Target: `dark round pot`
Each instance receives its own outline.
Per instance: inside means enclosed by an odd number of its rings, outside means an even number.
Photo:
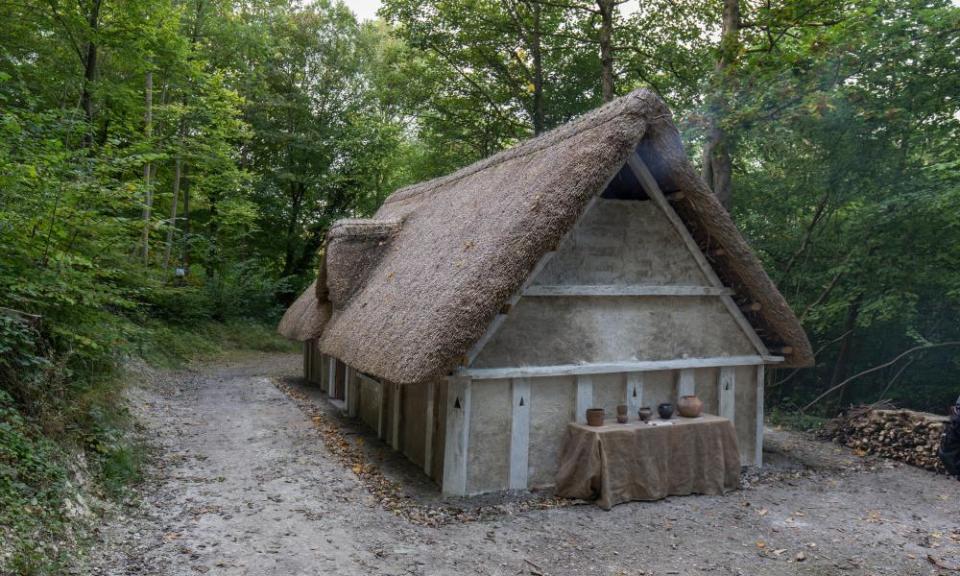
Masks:
[[[638,416],[639,420],[645,422],[649,420],[652,415],[652,411],[649,406],[645,406],[638,409]]]
[[[657,411],[661,419],[670,419],[673,415],[674,411],[674,407],[672,403],[662,403],[658,405]]]
[[[677,409],[680,416],[688,418],[696,418],[701,415],[703,408],[703,402],[695,395],[687,395],[680,398],[677,405]]]
[[[604,409],[600,408],[591,408],[586,410],[586,421],[588,426],[602,426],[604,422]]]

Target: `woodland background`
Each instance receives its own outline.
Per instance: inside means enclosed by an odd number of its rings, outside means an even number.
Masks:
[[[95,481],[107,493],[120,491],[138,476],[139,449],[129,440],[118,396],[123,382],[117,367],[132,359],[172,365],[197,353],[235,346],[285,349],[270,332],[279,314],[311,279],[327,228],[337,218],[369,215],[398,186],[441,175],[562,123],[638,86],[652,88],[671,105],[692,157],[729,210],[804,324],[817,352],[816,369],[772,372],[767,407],[779,421],[832,415],[845,406],[888,398],[903,406],[940,411],[960,393],[960,265],[960,8],[946,0],[650,0],[627,12],[618,0],[385,0],[378,20],[359,23],[344,5],[330,1],[248,0],[3,0],[0,4],[0,430],[0,532],[7,541],[5,562],[23,573],[43,573],[60,554],[44,543],[65,524],[62,501],[72,473],[71,446],[85,454]]]

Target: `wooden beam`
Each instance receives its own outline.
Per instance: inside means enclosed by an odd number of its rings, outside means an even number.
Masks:
[[[335,393],[336,369],[338,360],[332,356],[328,356],[328,363],[327,392],[329,398],[335,398]]]
[[[695,369],[691,368],[681,369],[677,378],[676,396],[678,400],[684,396],[693,395],[695,394]]]
[[[674,202],[678,201],[683,200],[685,196],[684,192],[680,191],[679,192],[675,192],[664,195],[669,201]]]
[[[446,422],[442,485],[443,495],[466,495],[467,461],[469,445],[469,432],[471,381],[469,377],[459,376],[451,376],[447,381]]]
[[[576,382],[575,423],[586,423],[586,410],[593,407],[594,398],[593,397],[593,383],[592,378],[589,374],[577,375]]]
[[[347,416],[353,418],[357,417],[359,409],[359,380],[357,371],[347,366],[345,389],[347,410]]]
[[[735,422],[735,406],[736,390],[735,367],[721,367],[719,371],[718,384],[718,415]]]
[[[386,416],[386,387],[385,383],[381,381],[377,381],[379,398],[378,403],[377,437],[385,441],[385,425],[384,427]]]
[[[779,355],[784,356],[789,355],[793,353],[793,346],[782,346],[780,347],[771,348],[771,352]]]
[[[631,286],[621,285],[535,285],[525,289],[523,296],[542,297],[565,297],[569,296],[606,297],[631,296],[714,296],[733,295],[734,291],[725,287],[703,286],[647,286],[635,285]]]
[[[750,302],[740,306],[740,309],[745,312],[756,312],[762,310],[762,304],[755,302]]]
[[[435,426],[434,416],[435,386],[435,382],[428,382],[426,386],[425,426],[424,463],[423,470],[430,477],[432,472],[434,428]]]
[[[765,369],[764,365],[758,365],[756,371],[756,433],[755,444],[754,465],[758,468],[762,468],[763,458],[764,415],[764,399]]]
[[[782,362],[784,358],[773,356],[729,356],[725,357],[697,358],[649,361],[639,361],[541,366],[523,366],[503,368],[463,368],[456,374],[468,376],[475,380],[486,379],[503,379],[525,377],[567,376],[630,372],[642,372],[664,370],[676,370],[690,368],[708,368],[726,366],[743,366]]]
[[[511,379],[512,399],[511,432],[510,455],[509,488],[516,490],[526,489],[528,484],[529,434],[530,418],[531,388],[529,379],[523,378]]]
[[[310,341],[306,339],[303,343],[303,372],[305,380],[309,383],[311,375],[310,364],[311,359],[310,352]]]
[[[402,385],[393,382],[392,387],[393,393],[391,406],[392,410],[391,419],[391,446],[397,451],[401,450],[400,437],[400,423],[402,412]]]
[[[638,154],[634,153],[627,158],[627,163],[649,196],[658,207],[681,237],[688,250],[710,283],[716,287],[724,287],[722,282],[708,262],[685,225],[670,205],[662,193],[656,180]],[[721,296],[722,302],[751,343],[760,355],[764,356],[769,354],[768,350],[738,307],[730,296]]]
[[[644,372],[628,372],[625,379],[626,387],[626,404],[628,407],[628,419],[637,419],[639,407],[643,406],[644,390]]]

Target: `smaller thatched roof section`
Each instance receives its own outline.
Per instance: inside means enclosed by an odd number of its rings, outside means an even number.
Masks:
[[[812,362],[812,352],[804,331],[727,214],[688,161],[666,105],[652,93],[640,89],[559,128],[444,177],[401,189],[390,196],[371,221],[358,226],[348,223],[351,237],[362,236],[361,230],[378,229],[376,242],[361,241],[357,245],[337,240],[346,230],[331,235],[319,281],[331,289],[311,288],[291,307],[281,324],[281,333],[296,338],[320,336],[320,349],[360,371],[398,383],[418,383],[442,376],[458,366],[471,346],[479,340],[500,309],[519,288],[539,260],[558,245],[565,233],[575,224],[590,199],[599,194],[635,151],[639,153],[665,192],[683,191],[685,200],[676,209],[701,246],[723,249],[724,257],[712,263],[725,284],[734,288],[741,300],[760,303],[762,309],[749,318],[766,340],[787,349],[787,365],[800,366]],[[342,273],[351,277],[342,285]]]
[[[318,337],[322,331],[330,316],[330,306],[318,306],[317,291],[317,281],[315,280],[297,299],[285,312],[278,326],[278,332],[282,335],[293,340],[303,341]]]

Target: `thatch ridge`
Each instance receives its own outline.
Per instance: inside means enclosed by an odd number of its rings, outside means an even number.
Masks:
[[[321,334],[320,349],[363,372],[399,383],[418,383],[442,376],[459,365],[465,352],[478,340],[506,301],[515,293],[542,256],[554,248],[575,223],[587,203],[617,173],[631,153],[638,149],[665,191],[683,190],[688,200],[679,210],[689,227],[698,231],[698,238],[724,247],[729,256],[716,264],[723,279],[764,307],[756,319],[794,350],[787,363],[805,366],[813,359],[803,329],[723,209],[689,163],[666,105],[652,92],[641,90],[619,99],[575,121],[449,175],[399,190],[388,198],[373,221],[403,221],[381,252],[345,302],[337,302],[332,314],[314,317],[322,324],[300,333]],[[350,264],[328,248],[326,273],[344,269]],[[330,306],[312,290],[314,306]]]

